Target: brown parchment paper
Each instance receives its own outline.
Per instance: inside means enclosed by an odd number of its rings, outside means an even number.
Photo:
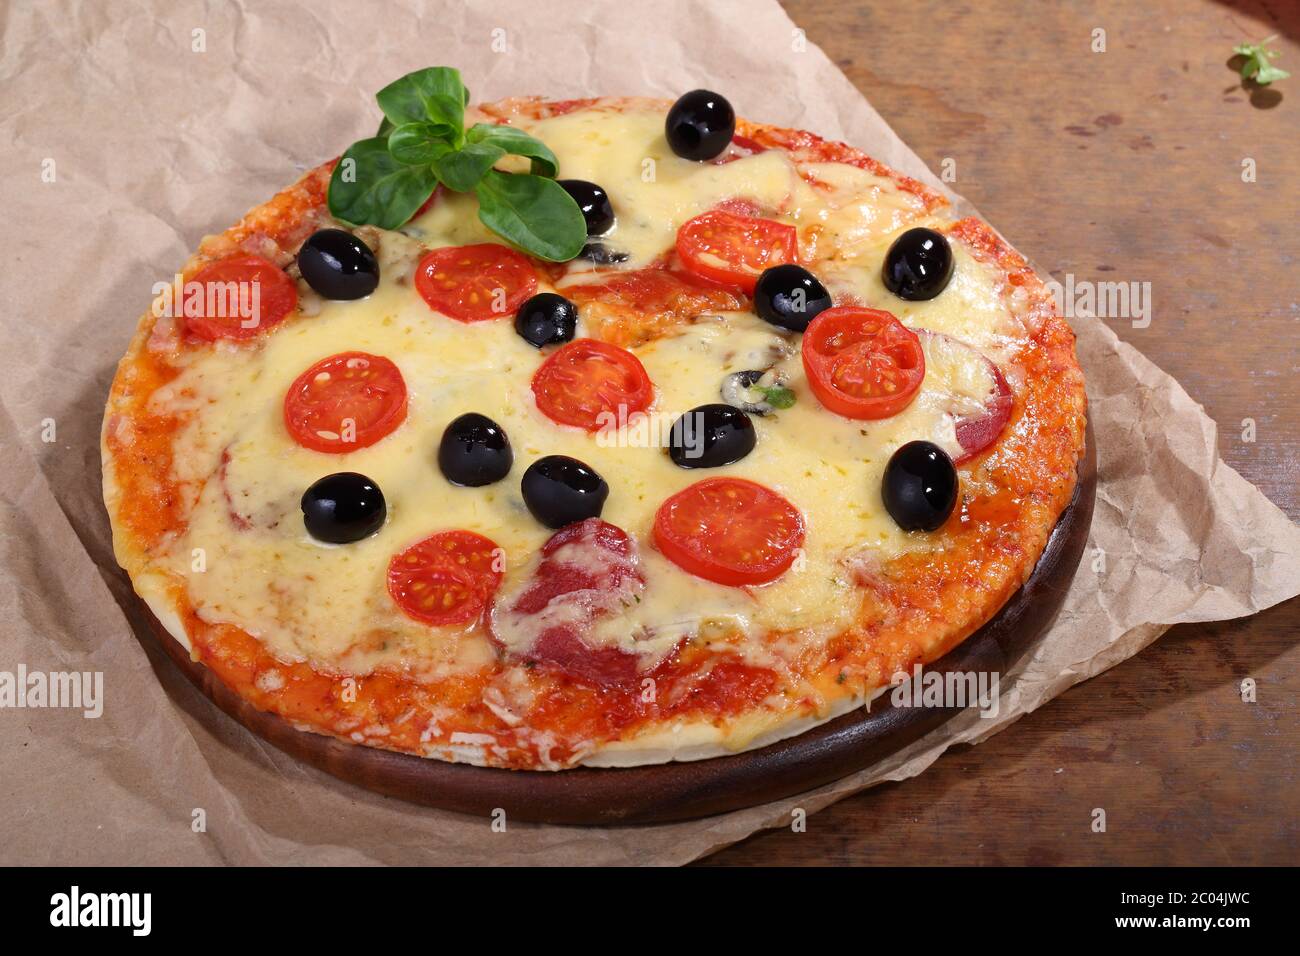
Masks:
[[[1100,458],[1100,483],[1090,549],[1055,627],[1002,690],[1000,718],[960,717],[879,766],[792,800],[701,821],[652,828],[572,829],[510,823],[503,834],[479,820],[389,801],[299,765],[226,719],[134,632],[129,588],[113,561],[100,493],[99,426],[108,384],[156,279],[169,278],[199,241],[377,125],[372,93],[406,71],[433,64],[458,65],[477,101],[531,92],[555,96],[642,94],[670,97],[700,85],[725,91],[741,115],[842,139],[933,185],[935,178],[774,2],[461,3],[189,2],[48,2],[7,4],[0,20],[0,177],[8,239],[0,275],[0,670],[103,671],[105,704],[98,720],[67,709],[0,709],[0,863],[447,863],[682,863],[768,826],[786,824],[795,805],[811,812],[871,784],[917,775],[953,742],[981,740],[1064,690],[1137,652],[1175,622],[1232,618],[1259,610],[1300,592],[1300,530],[1217,456],[1215,425],[1176,383],[1096,320],[1075,319]]]

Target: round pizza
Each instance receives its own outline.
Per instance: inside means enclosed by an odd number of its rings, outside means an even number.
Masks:
[[[738,120],[724,96],[698,89],[673,102],[628,97],[557,101],[521,97],[472,108],[456,70],[431,67],[381,90],[382,127],[203,243],[172,281],[161,282],[113,381],[103,427],[104,490],[117,557],[158,622],[234,693],[303,731],[435,759],[526,771],[642,764],[728,755],[797,734],[869,700],[897,674],[938,658],[991,619],[1029,576],[1073,491],[1084,446],[1086,401],[1072,333],[1028,263],[981,220],[955,217],[943,195],[850,147],[806,132]]]

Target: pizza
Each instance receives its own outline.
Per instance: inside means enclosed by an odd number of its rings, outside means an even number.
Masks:
[[[102,431],[104,494],[117,557],[149,611],[191,655],[244,700],[306,732],[439,760],[521,770],[632,765],[723,756],[798,734],[868,701],[898,673],[937,659],[992,618],[1029,577],[1073,491],[1084,446],[1086,401],[1072,333],[1028,263],[982,220],[956,217],[944,196],[841,142],[736,118],[724,96],[695,90],[677,100],[513,98],[472,108],[455,72],[434,67],[381,92],[384,126],[203,243],[171,282],[160,283],[113,380]]]

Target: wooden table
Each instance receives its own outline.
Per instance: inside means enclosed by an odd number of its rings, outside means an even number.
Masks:
[[[956,160],[957,188],[1023,251],[1056,276],[1150,282],[1155,311],[1148,329],[1114,320],[1114,330],[1177,378],[1219,425],[1221,456],[1289,514],[1300,519],[1300,187],[1300,5],[1289,0],[1242,2],[951,3],[944,0],[856,3],[839,0],[784,0],[788,11],[933,170],[948,156]],[[1145,652],[1059,698],[979,746],[954,748],[918,778],[864,792],[809,818],[807,833],[763,833],[707,859],[710,864],[1294,864],[1300,861],[1300,720],[1300,599],[1238,622],[1176,626]],[[1228,65],[1233,45],[1276,33],[1281,65],[1295,75],[1267,90],[1247,90]],[[1259,703],[1243,707],[1237,685],[1245,675],[1257,679]],[[1095,806],[1107,809],[1108,832],[1094,835],[1088,826]],[[1257,182],[1241,181],[1245,158],[1255,159]],[[1096,28],[1106,30],[1106,52],[1090,51]],[[1256,442],[1242,442],[1243,419],[1256,422]]]

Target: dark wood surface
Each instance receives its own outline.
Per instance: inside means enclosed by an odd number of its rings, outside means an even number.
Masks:
[[[1220,454],[1294,519],[1300,518],[1300,266],[1300,178],[1294,150],[1300,141],[1300,2],[1002,2],[784,0],[787,11],[933,169],[953,157],[959,190],[1025,253],[1056,276],[1151,282],[1155,314],[1148,329],[1112,321],[1114,331],[1174,375],[1220,426]],[[1143,653],[1057,699],[979,746],[955,748],[918,778],[873,789],[809,817],[806,832],[775,831],[758,835],[704,860],[709,864],[1294,864],[1300,861],[1300,720],[1300,600],[1244,620],[1175,627]],[[1281,65],[1295,74],[1270,90],[1246,89],[1229,66],[1233,45],[1276,33]],[[1258,681],[1259,703],[1241,705],[1237,684],[1248,675]],[[1106,809],[1107,833],[1091,832],[1092,810]],[[1089,51],[1095,28],[1106,29],[1106,53]],[[1256,162],[1257,182],[1242,183],[1242,159]],[[1242,442],[1242,421],[1255,420],[1256,442]]]

